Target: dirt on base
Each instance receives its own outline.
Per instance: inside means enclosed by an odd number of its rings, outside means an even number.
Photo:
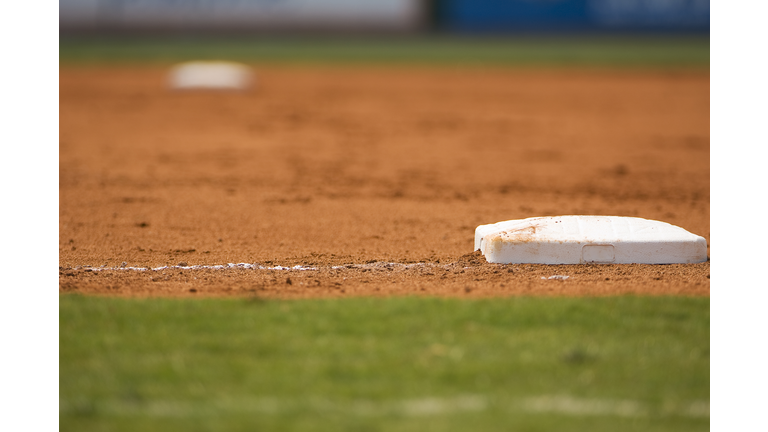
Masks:
[[[60,71],[60,207],[59,222],[60,292],[133,296],[256,296],[293,298],[359,295],[437,295],[460,296],[556,295],[709,295],[710,262],[688,265],[491,265],[472,249],[476,225],[529,217],[570,214],[632,216],[669,222],[709,239],[709,70],[621,70],[412,67],[255,66],[257,86],[247,92],[171,91],[166,87],[166,67],[61,66]]]

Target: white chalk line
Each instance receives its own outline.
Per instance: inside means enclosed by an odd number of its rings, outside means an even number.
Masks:
[[[290,266],[264,266],[257,263],[227,263],[229,264],[211,265],[170,265],[155,267],[138,267],[123,265],[116,267],[109,267],[105,266],[97,267],[86,265],[73,267],[72,270],[109,271],[152,271],[175,270],[220,270],[235,269],[293,271],[317,271],[323,269],[318,267],[298,265]],[[366,264],[349,264],[326,267],[333,270],[352,269],[407,269],[421,267],[435,267],[448,268],[455,267],[455,264],[442,266],[429,263],[416,263],[408,264],[385,262],[378,262]]]
[[[293,266],[263,266],[256,263],[229,263],[218,265],[194,265],[190,266],[186,265],[170,265],[155,267],[135,267],[131,266],[109,267],[104,266],[100,267],[84,266],[73,267],[73,270],[110,271],[152,271],[175,270],[214,270],[237,269],[270,270],[296,270],[300,271],[315,270],[319,268],[299,265]]]
[[[419,269],[428,270],[432,269],[445,270],[467,270],[471,268],[455,262],[447,264],[440,264],[420,262],[410,263],[377,262],[362,264],[349,264],[321,267],[304,265],[284,266],[280,265],[272,266],[267,266],[256,263],[233,263],[214,265],[170,265],[155,267],[141,267],[129,266],[124,262],[120,267],[109,267],[105,266],[95,267],[86,265],[74,267],[66,270],[101,272],[101,271],[133,271],[142,272],[151,271],[155,272],[169,270],[231,270],[235,269],[252,270],[283,271],[309,271],[332,270],[336,271],[352,269],[382,271]],[[544,280],[564,281],[572,277],[567,275],[555,275],[540,278]]]
[[[492,410],[532,414],[554,414],[579,417],[616,417],[645,418],[658,415],[705,419],[710,417],[710,401],[669,402],[656,406],[633,400],[580,398],[561,395],[548,395],[500,401],[481,395],[461,395],[453,397],[427,397],[387,401],[359,400],[342,401],[319,397],[297,399],[259,398],[224,398],[203,402],[193,402],[176,400],[126,401],[122,400],[76,401],[59,400],[59,414],[91,412],[118,416],[189,417],[226,413],[255,413],[271,415],[291,414],[298,411],[371,417],[395,415],[410,417],[418,417],[474,413]]]

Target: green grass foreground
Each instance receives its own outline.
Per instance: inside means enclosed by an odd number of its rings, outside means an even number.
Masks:
[[[61,431],[256,431],[427,431],[506,430],[663,431],[709,430],[709,298],[664,297],[564,298],[522,298],[479,300],[408,298],[278,301],[231,299],[125,299],[62,295],[59,300],[60,422]]]
[[[63,63],[162,63],[192,60],[228,60],[252,63],[265,62],[270,63],[419,64],[470,65],[618,66],[687,67],[710,67],[710,45],[708,36],[635,36],[485,37],[423,37],[359,38],[276,38],[244,36],[239,38],[209,37],[87,37],[61,37],[59,45],[59,59]]]

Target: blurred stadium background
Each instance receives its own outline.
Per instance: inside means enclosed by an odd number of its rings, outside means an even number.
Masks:
[[[409,34],[431,32],[463,33],[516,32],[670,32],[707,33],[709,29],[710,6],[708,0],[373,0],[365,1],[343,0],[60,0],[60,30],[65,34],[88,32],[236,32],[351,32]]]

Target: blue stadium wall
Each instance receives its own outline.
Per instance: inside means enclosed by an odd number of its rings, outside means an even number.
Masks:
[[[548,32],[622,32],[655,32],[659,31],[709,33],[710,7],[709,0],[437,0],[434,4],[435,8],[434,15],[438,28],[446,32],[471,33]]]

